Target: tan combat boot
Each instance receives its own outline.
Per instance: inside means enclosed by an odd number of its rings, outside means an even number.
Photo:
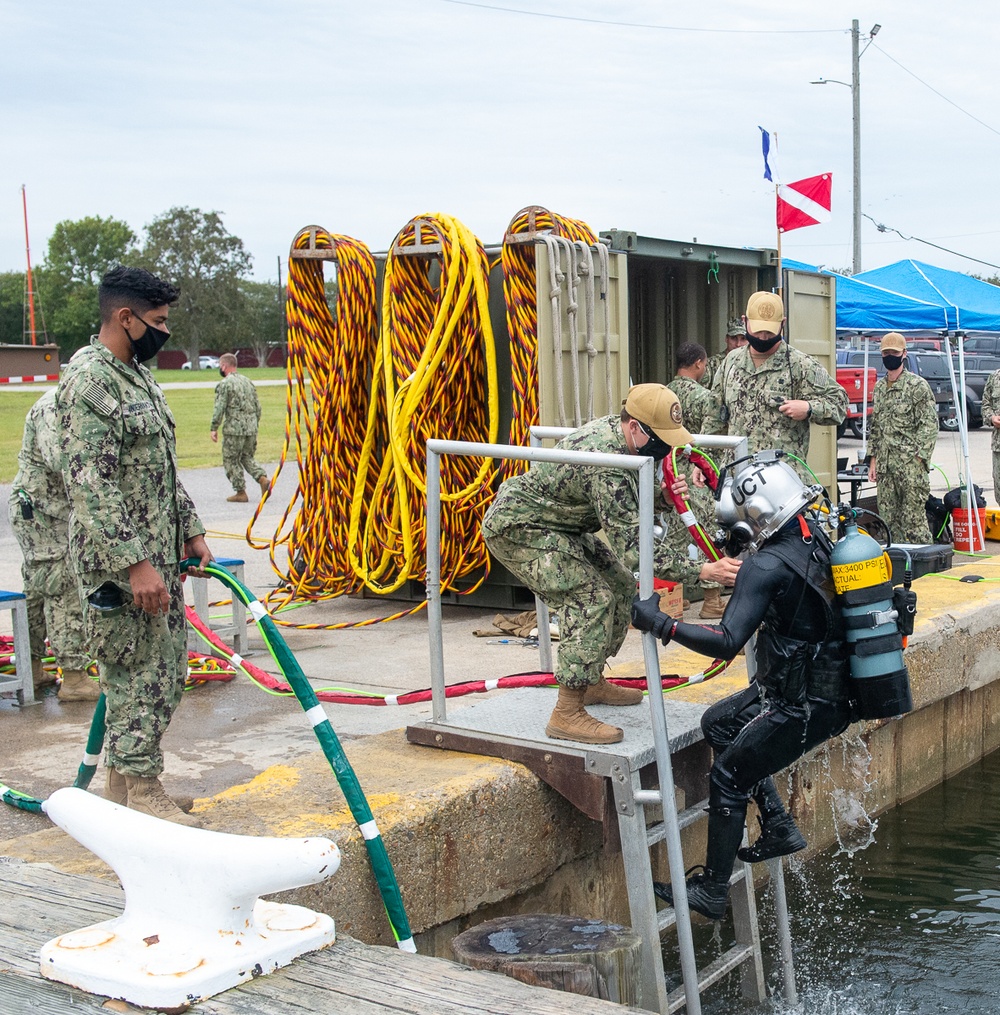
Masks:
[[[226,498],[227,502],[244,503],[248,503],[248,497],[246,491],[242,490]]]
[[[270,486],[270,479],[265,475],[258,480],[261,490],[262,496],[268,493]]]
[[[624,687],[608,682],[602,674],[598,683],[591,685],[586,689],[583,704],[588,705],[602,704],[614,706],[629,706],[641,703],[644,696],[642,690]]]
[[[623,739],[623,731],[619,728],[604,723],[587,713],[583,706],[587,688],[572,689],[560,686],[558,693],[558,701],[546,727],[546,735],[552,738],[594,744],[604,744],[617,743]]]
[[[166,794],[158,777],[145,777],[124,775],[127,791],[127,807],[155,817],[191,827],[201,827],[201,822],[196,818],[183,812],[171,798]]]
[[[718,619],[722,618],[725,610],[725,605],[722,599],[721,589],[717,588],[704,589],[704,598],[702,607],[699,615],[701,619]]]
[[[31,662],[33,687],[36,692],[57,682],[55,673],[45,670],[42,660],[33,658]]]
[[[99,699],[101,690],[98,682],[90,677],[85,671],[63,669],[62,674],[62,681],[58,693],[59,701],[95,701]]]
[[[115,769],[108,767],[106,773],[104,799],[122,806],[127,806],[127,790],[126,777]]]

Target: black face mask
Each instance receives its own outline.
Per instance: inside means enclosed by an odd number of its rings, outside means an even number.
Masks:
[[[888,371],[895,371],[902,365],[904,356],[899,355],[882,355],[882,361]]]
[[[139,339],[134,339],[128,332],[134,355],[140,363],[148,361],[156,355],[169,339],[170,332],[154,327],[135,315],[138,320],[145,325],[146,330]]]
[[[660,462],[664,460],[671,451],[671,447],[655,435],[647,426],[636,420],[642,431],[649,438],[646,444],[641,447],[636,449],[639,454],[652,457],[655,462]]]
[[[220,367],[219,371],[219,375],[223,378],[227,377],[225,371],[221,368]]]
[[[772,336],[767,339],[761,339],[751,335],[748,333],[746,337],[749,345],[756,351],[760,353],[764,353],[770,351],[781,339],[780,334]]]

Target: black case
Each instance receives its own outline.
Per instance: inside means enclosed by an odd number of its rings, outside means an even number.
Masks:
[[[895,584],[903,583],[906,563],[903,547],[911,557],[912,577],[917,578],[929,573],[935,573],[951,569],[953,562],[953,546],[944,544],[897,544],[889,547],[888,552],[892,565],[891,581]]]

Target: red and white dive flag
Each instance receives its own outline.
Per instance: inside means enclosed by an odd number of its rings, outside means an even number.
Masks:
[[[831,215],[832,173],[825,173],[820,175],[777,187],[776,214],[778,232],[783,232],[828,221]]]

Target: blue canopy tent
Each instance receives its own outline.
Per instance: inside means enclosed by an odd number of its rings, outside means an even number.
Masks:
[[[858,274],[853,280],[872,284],[941,307],[948,315],[948,330],[1000,332],[1000,287],[960,273],[913,260],[903,260],[887,266]]]
[[[883,283],[863,280],[861,275],[853,277],[836,274],[836,327],[840,331],[878,332],[883,331],[942,331],[952,328],[949,310],[940,299],[929,300],[902,293]],[[786,269],[834,274],[806,263],[784,258],[782,264]]]

